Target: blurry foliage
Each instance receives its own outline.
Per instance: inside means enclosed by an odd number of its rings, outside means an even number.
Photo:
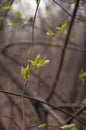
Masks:
[[[12,8],[12,6],[8,6],[10,5],[2,7],[6,10],[11,10]]]
[[[57,25],[56,29],[59,30],[61,30],[64,36],[66,36],[67,32],[66,27],[67,29],[67,25],[68,25],[66,21],[60,26],[62,27],[58,27]]]
[[[9,19],[5,18],[4,20],[4,24],[8,26],[12,26],[12,27],[16,28],[20,26],[20,22],[13,22]]]
[[[15,28],[18,28],[20,26],[20,22],[12,22],[12,26]]]
[[[76,3],[77,0],[72,0],[72,3]]]
[[[44,128],[48,125],[46,124],[41,124],[37,127],[42,128]]]
[[[11,24],[11,23],[10,19],[6,18],[4,20],[4,24],[10,26]]]
[[[5,10],[11,10],[12,8],[11,4],[10,6],[9,3],[10,2],[5,2],[2,4],[0,4],[0,8],[4,9]]]
[[[82,104],[86,104],[86,98],[84,98],[82,102]]]
[[[73,129],[75,125],[76,124],[68,124],[70,125],[65,125],[61,127],[63,130],[73,130]]]
[[[21,18],[22,17],[22,13],[19,11],[16,12],[16,17]]]
[[[50,6],[48,5],[46,5],[46,12],[47,16],[50,16]]]
[[[52,37],[56,34],[50,29],[48,29],[47,35],[51,36]]]
[[[86,72],[82,69],[80,71],[79,78],[83,85],[85,82]]]
[[[25,39],[29,37],[29,33],[27,32],[25,32],[22,37]]]
[[[63,130],[73,130],[73,129],[75,126],[75,124],[71,124],[62,126],[62,127],[50,124],[47,124],[43,123],[45,124],[41,124],[40,123],[39,128],[43,128],[47,127],[48,128],[52,128],[57,127],[58,129],[58,127]]]
[[[22,65],[21,69],[21,73],[23,77],[25,80],[28,79],[32,70],[31,71],[30,64],[34,69],[35,70],[36,70],[46,65],[51,61],[49,60],[44,58],[40,58],[42,57],[38,54],[34,60],[30,60],[27,62],[29,62],[24,68]],[[65,36],[67,35],[67,28],[68,24],[66,20],[59,28],[58,26],[54,29],[57,31],[61,31],[62,37],[62,35]],[[11,22],[9,19],[5,18],[4,20],[4,24],[7,25],[9,25],[15,28],[17,28],[21,25],[20,22],[21,21],[15,22]],[[79,78],[83,85],[85,82],[86,73],[82,68],[81,70],[79,76]],[[61,129],[66,130],[73,130],[73,129],[75,125],[76,124],[68,124],[70,125],[65,125],[61,127]],[[48,28],[47,35],[51,37],[56,37],[57,34],[52,30],[53,29]],[[7,4],[3,5],[0,5],[0,7],[6,10],[8,10],[12,9],[12,6],[10,6]],[[49,5],[46,5],[46,13],[48,17],[50,14],[50,9]],[[19,11],[17,11],[15,15],[17,18],[22,18],[22,13]],[[39,128],[43,128],[47,126],[48,127],[55,127],[52,125],[43,124],[39,125]],[[26,19],[24,23],[25,24],[27,24],[31,22],[31,18],[27,19]],[[28,33],[26,33],[28,32],[24,33],[23,37],[26,38],[28,37]],[[12,38],[12,35],[9,35],[9,40],[12,40],[13,36]],[[56,42],[52,41],[51,43],[52,45],[56,45]],[[76,3],[76,0],[72,0],[72,3]],[[69,40],[73,42],[74,40],[73,38],[69,38],[71,39]],[[84,99],[83,102],[84,103],[86,104],[86,99]],[[40,2],[38,1],[40,0],[36,0],[36,3]]]

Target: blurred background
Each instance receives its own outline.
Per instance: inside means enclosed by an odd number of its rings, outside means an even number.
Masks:
[[[77,13],[71,31],[68,41],[67,46],[65,49],[64,58],[59,77],[59,79],[56,78],[60,64],[62,53],[64,49],[64,45],[68,35],[70,27],[71,19],[73,18],[73,14],[76,3],[76,1],[72,0],[39,0],[41,1],[33,0],[34,1],[26,0],[0,0],[0,99],[1,97],[0,104],[0,130],[6,130],[23,129],[23,121],[22,98],[11,93],[18,93],[22,95],[24,88],[26,82],[21,74],[21,67],[27,65],[29,60],[34,60],[38,54],[43,58],[44,57],[50,60],[50,63],[43,67],[31,72],[28,83],[25,90],[25,95],[41,100],[46,101],[54,106],[58,107],[59,109],[71,114],[72,115],[80,109],[86,104],[86,81],[85,83],[86,69],[85,51],[86,45],[86,0],[79,0],[79,5]],[[36,101],[30,100],[25,98],[24,100],[25,124],[27,130],[31,129],[34,130],[42,129],[46,130],[47,129],[60,129],[58,128],[39,128],[38,125],[45,123],[57,125],[61,125],[60,117],[63,122],[71,118],[68,115],[50,108],[46,108],[42,103]],[[76,116],[80,121],[76,121],[76,125],[75,130],[85,130],[86,126],[86,111],[83,109],[80,114]]]

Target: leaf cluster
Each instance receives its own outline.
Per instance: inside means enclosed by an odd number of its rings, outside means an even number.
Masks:
[[[76,126],[73,124],[68,124],[70,125],[65,125],[61,127],[59,127],[60,129],[65,130],[74,130],[72,129]],[[49,128],[56,127],[56,125],[48,124],[43,123],[45,124],[41,124],[40,123],[39,128],[45,128],[47,126]]]
[[[42,67],[49,63],[51,61],[44,59],[46,58],[41,58],[39,54],[38,54],[36,58],[34,59],[36,60],[29,60],[29,64],[25,67],[22,66],[21,71],[21,73],[23,77],[25,80],[28,79],[31,71],[30,68],[30,63],[32,65],[35,70],[40,68],[41,67]]]
[[[36,60],[31,60],[29,61],[34,68],[37,69],[44,66],[45,65],[49,63],[49,60],[45,60],[45,58],[41,58],[39,54],[38,54],[36,58],[34,59]]]
[[[3,3],[5,4],[0,4],[0,8],[4,9],[5,10],[11,10],[12,8],[12,6],[8,4],[10,3],[8,2]]]

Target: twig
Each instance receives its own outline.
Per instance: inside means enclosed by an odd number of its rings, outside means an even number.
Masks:
[[[71,19],[68,31],[65,41],[61,54],[61,56],[58,69],[54,82],[48,96],[46,99],[48,102],[50,100],[55,89],[57,84],[57,82],[59,78],[62,68],[64,60],[66,49],[69,39],[72,28],[76,15],[78,9],[79,3],[80,0],[77,0],[75,6],[72,19]]]
[[[33,19],[32,28],[32,40],[31,45],[30,58],[28,59],[31,59],[32,55],[32,50],[34,42],[34,30],[36,17],[39,6],[41,0],[38,0],[36,9],[35,14]]]
[[[1,118],[6,118],[12,121],[16,126],[19,130],[21,130],[21,129],[17,123],[14,119],[8,116],[4,115],[0,115]]]
[[[57,110],[71,117],[72,118],[76,119],[78,121],[84,125],[86,125],[86,123],[83,122],[79,120],[79,119],[72,115],[67,112],[66,112],[62,110],[58,107],[52,105],[44,101],[37,98],[36,98],[29,96],[24,95],[24,98],[32,100],[35,102],[37,102],[47,105],[55,110]],[[22,94],[11,92],[4,90],[0,90],[0,92],[12,95],[17,96],[22,98]],[[86,105],[85,105],[81,106],[81,107],[85,106],[86,108]],[[65,125],[67,121],[65,121],[64,123]],[[51,112],[48,110],[47,108],[48,112]],[[79,108],[79,110],[80,110],[80,109]]]
[[[3,55],[6,54],[6,50],[7,52],[9,48],[10,50],[12,47],[25,45],[30,46],[31,45],[31,41],[19,41],[21,42],[16,43],[18,42],[12,42],[9,44],[4,46],[2,50],[2,53]],[[53,46],[48,42],[44,41],[37,41],[33,42],[36,43],[32,45],[35,46],[37,45],[42,46],[55,48],[59,48],[63,49],[63,45],[59,44],[57,44]],[[69,44],[67,48],[65,48],[71,51],[81,52],[82,53],[86,53],[86,48],[81,48],[80,46],[73,44]]]
[[[70,123],[73,119],[76,119],[74,118],[86,109],[86,105],[84,105],[79,109],[72,115],[74,117],[70,117],[66,122],[66,124]]]
[[[52,1],[55,3],[63,9],[63,11],[71,17],[73,17],[73,15],[72,15],[61,5],[55,0]],[[86,20],[81,18],[77,16],[76,19],[82,21],[82,22],[86,22]]]
[[[7,73],[8,77],[10,77],[11,80],[13,81],[13,83],[15,83],[19,89],[23,91],[23,85],[21,84],[21,82],[19,82],[9,69],[6,64],[3,63],[0,59],[0,66]],[[38,107],[36,107],[41,105],[42,108],[43,108],[44,111],[46,111],[46,108],[42,105],[42,103],[40,104],[40,102],[37,102],[37,100],[34,99],[34,100],[30,100],[33,106],[33,105],[37,113],[37,109]],[[29,91],[25,91],[25,94],[28,95],[29,97],[35,97]],[[54,118],[54,114],[53,117],[54,119],[56,120],[56,118]],[[19,97],[20,95],[18,95]],[[56,116],[56,114],[55,115]],[[22,94],[21,94],[22,95]],[[33,99],[33,98],[32,98]],[[43,113],[43,112],[42,112]],[[50,114],[51,114],[51,113]],[[38,115],[39,116],[39,115]],[[58,115],[57,116],[58,116]]]
[[[24,87],[22,94],[22,109],[23,121],[23,130],[27,129],[26,128],[25,115],[25,107],[24,100],[24,96],[26,88],[28,81],[29,80],[27,80]]]

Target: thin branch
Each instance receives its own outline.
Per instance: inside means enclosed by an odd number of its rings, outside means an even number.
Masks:
[[[52,1],[57,4],[57,5],[63,9],[63,11],[71,17],[73,17],[73,15],[72,15],[61,5],[55,0]],[[81,18],[77,16],[76,19],[82,21],[82,22],[86,22],[86,20]]]
[[[68,31],[65,41],[61,54],[60,62],[59,65],[57,73],[53,84],[48,96],[46,100],[49,101],[51,98],[56,87],[57,83],[58,80],[61,72],[64,60],[66,49],[69,39],[72,29],[73,24],[75,19],[78,8],[80,0],[77,0],[75,6],[72,19],[71,19]]]
[[[34,31],[36,18],[37,13],[39,6],[41,0],[38,0],[36,9],[35,14],[33,19],[32,28],[32,38],[31,47],[30,56],[30,60],[32,55],[32,50],[34,42]]]
[[[73,117],[70,117],[66,122],[66,124],[70,123],[74,118],[86,109],[86,105],[83,105],[81,108],[76,111],[73,115]]]
[[[19,130],[21,130],[21,129],[17,123],[14,119],[10,117],[5,115],[1,115],[0,117],[2,118],[6,118],[12,121]]]
[[[8,76],[13,82],[14,83],[16,84],[19,89],[23,91],[23,84],[22,86],[21,82],[19,82],[9,69],[6,64],[4,64],[0,59],[0,64],[1,68],[5,71]],[[42,107],[44,111],[47,111],[44,105],[41,104],[43,103],[40,104],[40,102],[38,102],[35,100],[30,100],[36,111],[37,113],[37,108],[41,106],[40,105],[42,106],[40,107]],[[25,94],[31,97],[34,97],[32,93],[28,91],[25,91]],[[53,117],[56,121],[56,117],[55,118],[53,114]],[[49,113],[52,115],[52,113],[48,112]],[[41,112],[43,113],[42,110]],[[56,116],[56,114],[54,115]],[[58,116],[58,115],[57,114],[57,116]],[[58,121],[58,120],[57,119],[57,121]]]
[[[1,10],[2,15],[1,13],[2,20],[0,20],[1,24],[0,22],[0,30],[2,30],[4,22],[3,23],[4,20],[7,16],[7,14],[9,10],[3,10],[4,13],[3,14]],[[13,4],[14,0],[8,0],[8,5],[11,6]],[[2,1],[0,0],[0,5],[2,5],[4,3],[5,5],[6,1],[4,2],[3,1],[3,0]],[[1,7],[0,6],[0,8],[1,8]]]
[[[6,99],[7,97],[12,106],[16,108],[20,114],[21,118],[22,118],[21,112],[21,108],[18,106],[17,105],[14,100],[14,99],[11,98],[10,95],[9,95],[5,93],[4,93],[6,97]],[[0,89],[3,90],[3,88],[0,84]]]
[[[48,103],[43,100],[40,99],[36,97],[37,98],[32,98],[34,97],[24,95],[24,98],[29,99],[33,101],[41,103],[46,105],[50,107],[55,110],[57,110],[67,115],[68,116],[69,116],[74,119],[75,119],[82,124],[86,126],[86,123],[85,123],[81,121],[77,118],[76,117],[75,115],[72,115],[67,112],[66,112],[62,110],[58,107],[52,105]],[[11,92],[4,90],[0,90],[1,93],[5,93],[10,95],[17,96],[22,98],[22,94]],[[81,106],[81,107],[85,106],[83,107],[86,107],[86,105],[82,105],[84,106]],[[67,121],[65,121],[64,123],[65,125]],[[48,108],[47,107],[48,111],[49,112],[50,112]],[[78,109],[80,110],[82,108]]]
[[[64,130],[58,125],[54,124],[45,124],[46,127],[55,128],[56,127],[60,129],[60,130]],[[36,125],[28,127],[28,129],[31,129],[35,127],[39,127],[39,129],[41,124],[37,125]]]
[[[23,130],[27,129],[26,128],[26,124],[25,113],[25,107],[24,100],[24,96],[27,84],[28,84],[28,80],[27,80],[23,89],[22,96],[22,109],[23,121]]]
[[[18,42],[13,42],[9,44],[4,46],[2,50],[2,54],[6,54],[6,50],[7,52],[9,48],[10,50],[12,47],[25,45],[30,46],[31,42],[32,41],[19,41],[21,42],[16,43]],[[48,47],[57,48],[63,49],[64,48],[63,44],[61,45],[62,44],[57,44],[53,46],[50,44],[48,43],[50,42],[42,41],[37,41],[33,42],[36,43],[32,45],[34,46],[39,45],[40,46],[44,46]],[[74,51],[84,53],[86,53],[86,48],[81,48],[80,46],[73,44],[69,44],[67,48],[65,48],[71,51]]]
[[[5,123],[0,120],[0,129],[3,130],[7,130],[3,123]]]

